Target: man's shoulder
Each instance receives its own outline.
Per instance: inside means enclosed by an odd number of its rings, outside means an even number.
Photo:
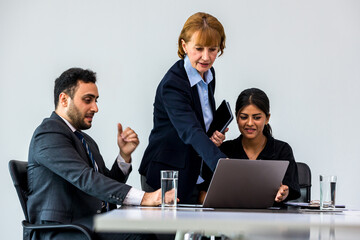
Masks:
[[[39,125],[35,131],[35,132],[58,131],[64,132],[67,129],[69,129],[64,121],[57,115],[53,112],[51,116],[47,118],[43,119],[42,123]]]

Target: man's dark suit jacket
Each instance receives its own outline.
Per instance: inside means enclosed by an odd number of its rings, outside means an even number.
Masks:
[[[178,60],[170,69],[166,74],[160,83],[157,89],[154,105],[153,119],[154,125],[149,138],[149,144],[145,152],[139,169],[139,173],[147,178],[147,182],[152,188],[156,189],[160,188],[160,170],[179,170],[178,189],[178,197],[181,202],[189,202],[200,172],[202,158],[213,171],[220,157],[226,157],[209,138],[206,134],[204,121],[197,86],[191,87],[189,80],[184,67],[184,60]],[[210,104],[214,113],[215,108],[214,94],[215,86],[215,73],[213,68],[211,68],[214,78],[208,88]]]
[[[28,181],[29,187],[28,210],[29,218],[32,223],[40,223],[43,221],[53,221],[65,223],[76,222],[77,220],[91,216],[101,210],[102,200],[114,204],[122,204],[123,201],[131,187],[125,184],[127,178],[119,168],[116,161],[110,170],[107,169],[101,156],[97,145],[91,137],[84,133],[83,134],[90,148],[100,172],[95,172],[87,153],[81,142],[68,126],[56,113],[52,113],[51,117],[44,119],[40,126],[35,130],[30,144],[28,164]]]

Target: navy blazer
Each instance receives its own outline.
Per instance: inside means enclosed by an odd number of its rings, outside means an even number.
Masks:
[[[157,89],[154,105],[153,120],[154,125],[149,138],[149,144],[146,149],[139,169],[139,173],[147,178],[147,182],[152,188],[156,189],[160,188],[160,170],[179,170],[178,191],[178,197],[181,202],[189,202],[198,178],[200,171],[202,159],[214,171],[219,158],[226,157],[206,135],[204,122],[201,105],[196,84],[191,88],[189,80],[184,67],[184,60],[178,60],[170,69],[166,74],[160,83]],[[215,73],[213,68],[211,68],[214,77],[213,81],[209,84],[209,99],[213,113],[215,109],[214,91],[215,89]]]
[[[84,133],[84,137],[88,144],[98,166],[99,172],[95,172],[87,153],[81,142],[61,118],[54,111],[50,118],[44,119],[40,126],[36,129],[31,140],[29,152],[28,165],[28,176],[29,194],[27,206],[30,222],[35,223],[40,223],[43,221],[53,221],[65,223],[72,222],[91,216],[101,210],[102,200],[114,204],[122,204],[123,201],[131,187],[123,183],[128,179],[119,168],[116,160],[111,170],[107,169],[100,153],[97,145],[91,137]]]

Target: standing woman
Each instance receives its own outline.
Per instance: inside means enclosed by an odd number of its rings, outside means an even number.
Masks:
[[[259,160],[284,160],[289,161],[289,164],[281,185],[275,198],[275,202],[281,202],[285,200],[292,200],[300,197],[300,189],[298,181],[298,171],[292,149],[288,143],[278,140],[273,138],[271,128],[269,124],[270,114],[270,106],[268,97],[262,90],[255,88],[250,88],[241,92],[237,99],[235,112],[238,126],[241,133],[239,137],[233,140],[225,141],[220,147],[221,151],[225,153],[229,158]],[[205,176],[207,184],[211,180],[212,174]],[[206,195],[202,192],[202,198]]]
[[[153,120],[154,125],[149,138],[149,143],[143,157],[139,170],[143,190],[148,191],[160,188],[160,170],[179,170],[178,189],[178,197],[181,203],[197,203],[198,193],[196,184],[201,182],[200,172],[202,164],[206,164],[213,172],[219,159],[226,157],[218,148],[225,138],[224,134],[217,131],[209,138],[206,133],[212,121],[216,105],[214,100],[215,82],[215,72],[212,66],[218,55],[222,55],[225,45],[225,34],[222,24],[214,17],[206,13],[199,12],[189,17],[185,23],[178,39],[178,54],[180,58],[167,72],[157,88],[154,105]]]

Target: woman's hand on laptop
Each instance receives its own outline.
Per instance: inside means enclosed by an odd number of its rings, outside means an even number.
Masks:
[[[279,189],[275,198],[276,203],[277,202],[281,202],[285,200],[289,194],[289,189],[287,185],[281,185]]]

